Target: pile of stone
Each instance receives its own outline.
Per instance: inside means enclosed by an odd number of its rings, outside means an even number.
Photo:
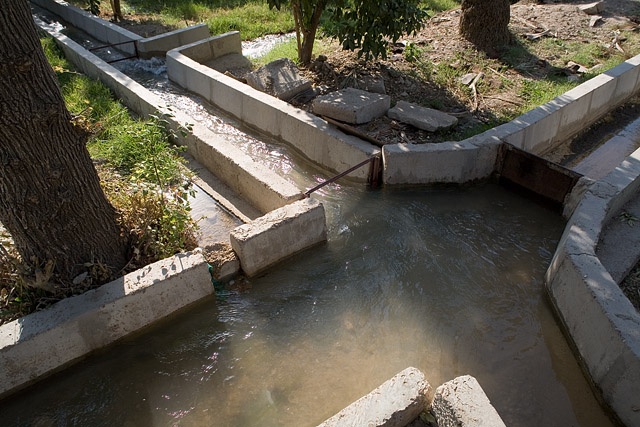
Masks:
[[[312,104],[313,113],[351,124],[360,124],[367,123],[386,114],[390,118],[399,122],[412,125],[417,128],[431,132],[449,129],[457,124],[458,119],[440,111],[400,100],[392,109],[390,96],[378,93],[374,93],[352,88],[348,88],[317,97]]]

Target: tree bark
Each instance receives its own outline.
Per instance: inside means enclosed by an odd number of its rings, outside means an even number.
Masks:
[[[480,49],[494,56],[499,48],[510,43],[511,39],[511,35],[508,29],[510,17],[510,4],[509,0],[463,0],[461,4],[460,32],[463,37],[474,44]]]
[[[12,235],[18,251],[25,262],[55,261],[55,272],[68,280],[81,271],[84,263],[99,261],[117,272],[125,265],[127,248],[116,221],[116,213],[106,198],[100,186],[99,178],[86,148],[86,133],[72,123],[53,72],[47,61],[39,41],[27,0],[0,0],[0,221]]]

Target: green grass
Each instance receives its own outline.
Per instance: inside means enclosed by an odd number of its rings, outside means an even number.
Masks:
[[[452,9],[460,5],[460,1],[456,0],[425,0],[421,2],[422,6],[434,12],[441,12],[447,10]]]
[[[297,63],[298,63],[297,44],[295,37],[277,45],[271,50],[264,55],[253,59],[252,61],[256,67],[260,67],[280,58],[288,58]],[[331,48],[329,42],[323,39],[316,39],[313,50],[313,55],[317,56],[317,55],[330,53]]]
[[[281,11],[270,9],[265,0],[165,0],[161,1],[149,0],[122,0],[122,7],[123,13],[133,13],[146,16],[149,20],[178,28],[199,23],[206,23],[213,35],[233,31],[240,31],[243,39],[248,40],[268,34],[286,33],[294,29],[293,17],[289,9],[283,7]],[[101,6],[103,12],[110,14],[109,1],[103,0]],[[86,9],[88,4],[86,0],[71,0],[75,4]]]

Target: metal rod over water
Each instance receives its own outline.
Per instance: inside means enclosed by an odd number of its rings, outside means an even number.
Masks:
[[[367,159],[343,172],[329,179],[310,189],[304,193],[307,197],[314,192],[333,182],[366,165],[371,163],[368,179],[368,184],[373,188],[377,187],[379,183],[379,166],[381,158],[379,154]]]

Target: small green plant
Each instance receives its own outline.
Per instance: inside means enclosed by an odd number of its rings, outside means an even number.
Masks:
[[[628,226],[632,227],[634,226],[636,222],[640,220],[640,218],[639,218],[631,213],[626,211],[623,211],[619,216],[620,221],[625,222]]]
[[[422,51],[415,43],[412,42],[408,43],[404,51],[404,55],[406,60],[409,62],[413,63],[417,62],[422,59],[421,58],[422,54]]]

